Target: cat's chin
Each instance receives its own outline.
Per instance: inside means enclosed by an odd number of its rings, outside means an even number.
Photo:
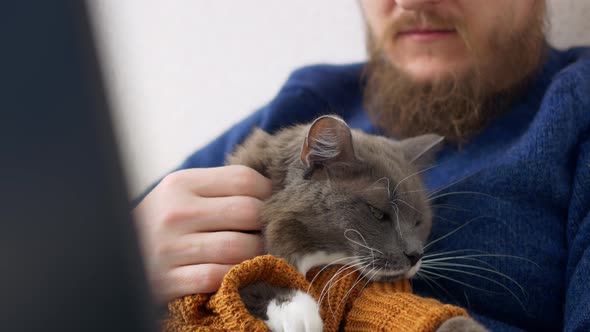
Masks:
[[[421,258],[417,263],[410,268],[405,274],[405,278],[409,279],[413,277],[419,270],[422,262]]]
[[[405,276],[407,272],[404,270],[389,270],[387,271],[381,271],[373,272],[368,274],[367,277],[374,281],[379,282],[394,282],[401,279],[405,278]]]
[[[370,279],[377,282],[394,282],[401,279],[410,279],[415,276],[419,269],[421,265],[421,259],[416,264],[412,266],[408,269],[396,270],[382,270],[375,272],[370,272],[365,276]]]
[[[402,275],[394,276],[382,276],[373,278],[372,281],[376,282],[385,283],[390,283],[398,281],[404,278],[404,277],[403,273]]]

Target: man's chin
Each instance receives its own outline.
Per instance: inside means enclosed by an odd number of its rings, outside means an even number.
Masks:
[[[434,84],[443,81],[450,81],[467,75],[467,73],[473,68],[467,63],[462,63],[459,61],[451,61],[432,59],[426,59],[422,61],[418,59],[410,63],[398,64],[393,65],[397,67],[399,72],[407,77],[411,82],[419,85],[426,84]]]
[[[475,70],[462,74],[455,72],[451,73],[447,67],[445,71],[439,67],[419,68],[415,66],[411,66],[403,70],[387,62],[372,59],[368,65],[364,100],[366,109],[373,123],[388,136],[400,138],[410,137],[428,133],[435,133],[446,137],[447,141],[461,143],[484,126],[487,117],[482,117],[481,107],[484,101],[481,88],[481,80]]]

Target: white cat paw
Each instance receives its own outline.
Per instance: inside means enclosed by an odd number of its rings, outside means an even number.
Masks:
[[[287,301],[279,303],[275,299],[270,302],[267,308],[267,314],[268,318],[265,322],[270,329],[274,332],[320,332],[323,328],[323,323],[319,314],[319,307],[315,300],[310,295],[298,290],[292,298]]]

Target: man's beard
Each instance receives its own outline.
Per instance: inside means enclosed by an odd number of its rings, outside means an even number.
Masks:
[[[368,36],[369,61],[366,67],[366,85],[364,93],[364,104],[372,122],[388,136],[403,138],[429,133],[434,133],[444,136],[447,141],[460,144],[466,142],[485,127],[490,121],[507,111],[512,101],[521,94],[543,63],[547,47],[544,36],[545,9],[543,5],[526,31],[516,32],[509,36],[495,36],[488,42],[495,53],[482,55],[469,42],[468,33],[459,22],[452,22],[463,39],[474,59],[485,59],[485,66],[478,63],[469,71],[460,75],[453,73],[429,82],[419,83],[397,68],[387,58],[383,50],[384,41],[376,42],[372,36]],[[437,17],[424,17],[409,19],[425,19],[429,22],[449,22]],[[392,26],[383,38],[391,38],[395,26]],[[503,86],[498,87],[499,82],[503,82]]]

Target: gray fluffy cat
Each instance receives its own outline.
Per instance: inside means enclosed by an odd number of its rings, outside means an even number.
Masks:
[[[284,258],[304,275],[313,267],[331,264],[356,264],[362,275],[375,281],[392,281],[413,276],[419,269],[425,243],[430,232],[432,221],[431,210],[418,174],[421,168],[429,163],[442,143],[441,136],[430,134],[395,142],[389,139],[350,129],[342,119],[334,116],[322,116],[310,124],[291,127],[272,135],[258,129],[228,158],[228,164],[239,164],[249,166],[273,181],[273,196],[264,203],[261,217],[266,251],[275,256]],[[319,315],[319,307],[312,297],[303,292],[277,288],[260,282],[240,290],[241,297],[251,314],[264,320],[273,331],[321,331],[323,324]],[[446,321],[437,331],[487,331],[470,318],[458,317]]]

